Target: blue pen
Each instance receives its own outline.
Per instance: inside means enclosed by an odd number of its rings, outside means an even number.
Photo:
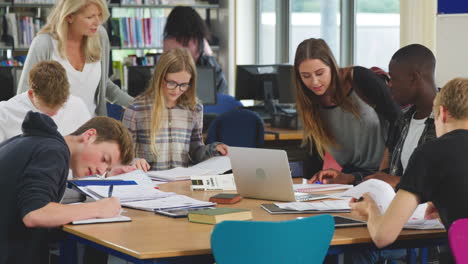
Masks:
[[[314,182],[314,184],[321,184],[323,183],[319,181],[315,181],[317,182]]]
[[[109,184],[108,197],[108,198],[112,197],[113,189],[114,185],[112,183],[110,186]]]

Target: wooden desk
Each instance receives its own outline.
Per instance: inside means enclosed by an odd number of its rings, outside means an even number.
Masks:
[[[272,125],[266,124],[265,125],[265,138],[264,136],[265,141],[284,140],[294,140],[301,141],[303,137],[303,131],[301,130],[297,130],[278,128],[274,128],[270,126]],[[270,132],[277,133],[277,135],[273,134],[266,132]]]
[[[124,223],[93,224],[87,225],[64,225],[63,230],[71,234],[70,239],[80,241],[105,250],[109,253],[123,257],[136,263],[146,263],[151,259],[171,257],[211,254],[210,243],[210,236],[214,225],[191,223],[185,218],[176,219],[158,215],[148,212],[126,209],[124,215],[132,217],[132,222]],[[365,227],[356,227],[352,228],[337,228],[331,243],[333,249],[337,247],[352,246],[363,243],[367,248],[372,242]],[[242,201],[229,207],[247,208],[252,209],[254,220],[259,221],[283,221],[311,215],[298,214],[271,215],[259,207],[261,203],[272,202],[244,198]],[[417,242],[410,245],[416,247],[421,242],[425,242],[446,237],[446,232],[442,230],[403,230],[397,241]],[[202,200],[207,200],[217,192],[190,191],[190,181],[184,181],[160,185],[161,189],[165,191],[172,191]],[[351,214],[340,214],[349,216]]]

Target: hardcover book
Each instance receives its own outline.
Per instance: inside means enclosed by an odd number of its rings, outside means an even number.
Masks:
[[[246,209],[230,208],[215,208],[213,209],[208,209],[195,211],[188,214],[188,218],[190,222],[210,224],[215,224],[225,220],[252,220],[252,212]]]

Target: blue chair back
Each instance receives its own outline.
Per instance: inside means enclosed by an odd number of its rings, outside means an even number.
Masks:
[[[222,114],[231,110],[238,108],[243,107],[242,103],[234,98],[233,96],[226,94],[217,93],[217,104],[215,105],[208,105],[204,106],[203,112],[206,114]]]
[[[322,263],[327,253],[334,231],[334,221],[331,215],[324,214],[316,216],[280,222],[244,221],[224,221],[216,225],[211,236],[211,246],[213,254],[217,264],[252,263],[258,264],[285,263],[306,264]]]
[[[212,121],[207,131],[206,143],[209,144],[216,141],[221,142],[230,146],[255,148],[258,147],[262,147],[264,143],[264,126],[263,121],[258,114],[252,111],[244,109],[235,109],[220,115]]]
[[[124,109],[119,105],[114,104],[110,103],[107,103],[107,113],[108,117],[111,117],[117,120],[122,121]]]

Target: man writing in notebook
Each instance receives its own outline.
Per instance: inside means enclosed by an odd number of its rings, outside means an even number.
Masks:
[[[387,210],[382,215],[375,202],[369,194],[363,194],[363,200],[359,202],[355,200],[350,203],[352,209],[368,218],[368,228],[372,239],[377,247],[384,247],[394,242],[419,203],[431,202],[426,212],[426,218],[434,218],[439,216],[447,230],[455,220],[468,217],[468,197],[466,193],[467,186],[468,164],[465,159],[468,155],[468,79],[458,78],[447,83],[437,95],[434,104],[434,111],[437,139],[416,148],[409,160],[407,167],[398,186],[399,190]]]
[[[0,264],[9,263],[48,263],[47,236],[47,228],[57,227],[75,220],[79,220],[91,218],[104,218],[116,216],[120,209],[120,204],[116,197],[101,200],[92,203],[63,205],[58,203],[64,192],[69,167],[77,178],[94,174],[102,174],[116,166],[130,163],[134,158],[132,140],[128,131],[120,122],[106,117],[95,117],[87,122],[70,135],[63,137],[59,133],[55,124],[50,117],[39,113],[28,112],[22,126],[23,133],[0,144],[0,207],[4,211],[0,220]]]

